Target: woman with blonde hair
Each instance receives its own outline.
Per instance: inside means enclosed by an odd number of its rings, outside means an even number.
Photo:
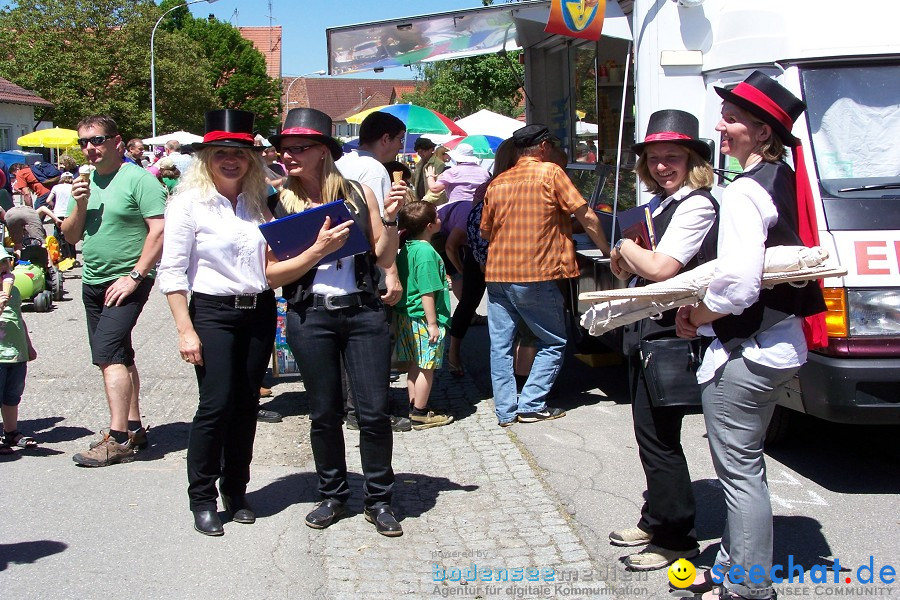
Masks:
[[[660,569],[681,558],[691,558],[699,553],[695,528],[695,503],[690,475],[680,438],[683,418],[699,405],[699,392],[675,397],[671,392],[665,402],[652,394],[661,384],[641,359],[642,344],[663,343],[683,347],[684,362],[687,363],[692,342],[675,340],[674,309],[658,320],[646,319],[628,328],[625,333],[632,397],[632,411],[636,441],[647,484],[647,494],[637,526],[610,532],[610,544],[627,547],[646,545],[646,549],[625,558],[626,565],[633,570]],[[713,183],[710,146],[698,138],[699,124],[696,117],[681,110],[660,110],[651,115],[644,141],[632,147],[639,156],[635,169],[645,187],[656,196],[650,202],[653,225],[659,241],[656,248],[644,248],[625,238],[618,240],[611,253],[611,268],[616,276],[623,279],[636,275],[640,282],[666,280],[684,269],[692,269],[716,256],[718,204],[709,191]]]
[[[225,531],[216,509],[217,480],[225,509],[236,523],[253,523],[256,517],[245,496],[249,479],[261,383],[271,356],[275,331],[275,297],[266,280],[266,243],[258,227],[272,217],[266,205],[265,169],[252,140],[254,113],[227,109],[207,112],[205,140],[194,145],[196,157],[167,206],[164,248],[158,275],[160,290],[166,295],[179,334],[179,351],[184,361],[194,366],[199,388],[199,404],[192,422],[187,454],[188,493],[196,531],[209,536],[221,536]]]
[[[377,285],[377,267],[388,268],[394,264],[398,249],[397,215],[407,190],[404,183],[395,183],[385,202],[383,216],[371,189],[342,177],[333,162],[342,155],[341,145],[331,136],[332,120],[326,113],[310,108],[296,108],[288,113],[283,131],[269,140],[281,154],[288,175],[282,190],[270,207],[275,217],[280,218],[343,199],[351,210],[352,219],[332,227],[330,219],[326,217],[314,244],[296,257],[279,261],[270,250],[266,273],[272,287],[282,286],[287,303],[287,341],[295,357],[305,385],[310,407],[310,438],[318,479],[319,503],[304,519],[308,527],[322,530],[346,514],[346,504],[350,498],[342,424],[344,415],[341,375],[342,362],[355,400],[360,437],[359,446],[364,477],[365,517],[381,535],[392,537],[402,535],[402,529],[391,509],[394,474],[391,467],[392,436],[388,396],[391,344],[387,321]],[[362,230],[371,246],[371,250],[324,263],[321,259],[344,246],[353,226]]]

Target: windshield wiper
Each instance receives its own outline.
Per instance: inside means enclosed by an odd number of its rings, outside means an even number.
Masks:
[[[900,189],[900,182],[892,182],[894,183],[876,184],[866,185],[854,187],[843,188],[838,190],[839,193],[850,192],[895,189]]]

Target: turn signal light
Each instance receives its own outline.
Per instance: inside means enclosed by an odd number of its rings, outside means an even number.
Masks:
[[[824,288],[823,293],[824,298],[827,309],[825,317],[826,321],[827,335],[830,337],[848,337],[847,301],[844,288]]]

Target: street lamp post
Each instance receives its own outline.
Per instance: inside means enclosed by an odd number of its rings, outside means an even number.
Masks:
[[[284,110],[284,114],[283,118],[285,118],[287,113],[289,109],[290,101],[290,92],[292,87],[296,81],[304,77],[315,75],[322,75],[326,74],[326,70],[322,69],[309,73],[301,75],[295,76],[291,83],[289,85],[285,94]]]
[[[156,138],[156,111],[155,88],[155,59],[154,55],[155,35],[156,30],[166,15],[177,9],[201,2],[215,3],[218,0],[190,0],[184,4],[173,7],[162,14],[153,27],[151,35],[151,50],[150,65],[151,87],[151,109],[152,131],[152,136]]]

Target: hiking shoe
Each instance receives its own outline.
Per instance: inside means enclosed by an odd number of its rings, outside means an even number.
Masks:
[[[453,416],[429,410],[427,413],[421,415],[412,413],[409,415],[413,430],[420,430],[447,425],[453,422]]]
[[[359,431],[359,426],[358,421],[356,415],[353,413],[347,413],[345,420],[346,428],[349,430],[354,430]]]
[[[525,423],[531,423],[555,419],[563,417],[566,413],[562,409],[549,407],[544,410],[537,412],[522,413],[518,414],[518,422]]]
[[[391,430],[394,432],[407,432],[412,430],[412,424],[409,418],[396,416],[391,416]]]
[[[100,467],[109,466],[114,464],[132,462],[135,457],[135,451],[130,440],[123,444],[118,443],[107,433],[100,442],[92,448],[85,452],[73,455],[73,461],[82,466],[91,467]]]
[[[626,567],[636,571],[645,571],[661,569],[680,559],[688,559],[696,557],[699,553],[699,549],[695,548],[690,550],[671,550],[651,544],[639,553],[628,556],[624,560]]]
[[[128,431],[128,436],[135,453],[147,449],[149,445],[148,434],[149,427],[141,427],[134,431]],[[89,449],[93,449],[103,443],[105,440],[108,430],[103,430],[101,433],[103,437],[90,443]]]
[[[651,540],[652,535],[637,527],[633,527],[620,530],[614,531],[609,534],[609,543],[615,546],[628,547],[644,545],[648,544]]]

